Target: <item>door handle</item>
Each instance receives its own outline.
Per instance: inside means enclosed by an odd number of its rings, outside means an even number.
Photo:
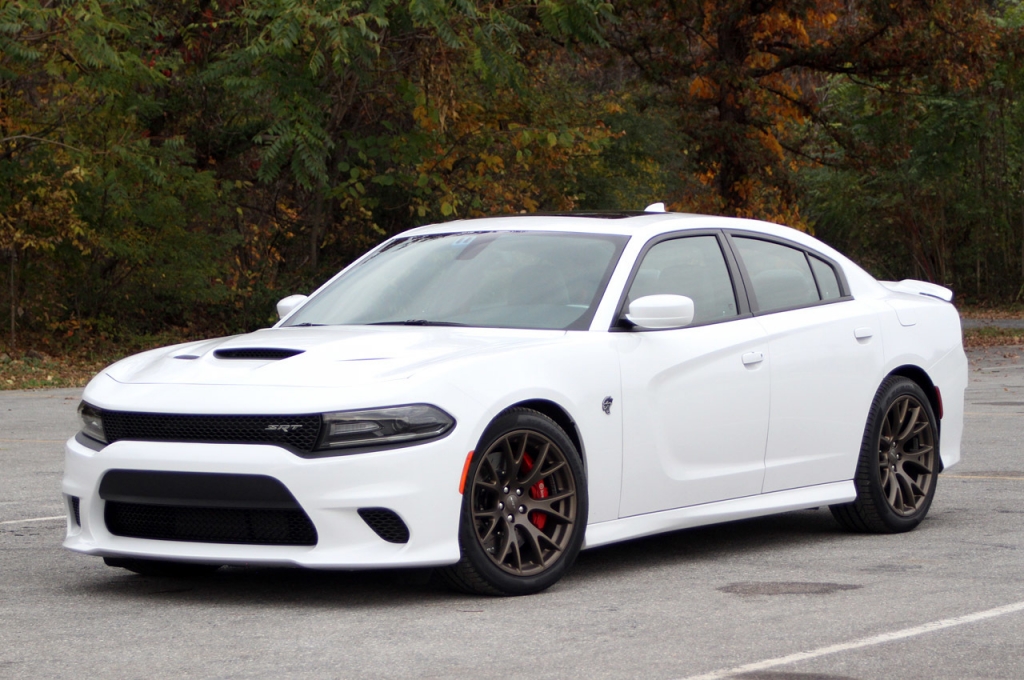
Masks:
[[[760,363],[764,360],[764,353],[757,351],[751,351],[753,352],[748,352],[742,355],[742,361],[744,365],[754,365]]]
[[[866,339],[873,337],[873,329],[869,327],[860,327],[856,328],[854,332],[855,338],[859,340]]]

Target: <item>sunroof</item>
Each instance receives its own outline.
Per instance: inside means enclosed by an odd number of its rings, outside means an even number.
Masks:
[[[494,218],[501,217],[575,217],[609,219],[622,219],[646,215],[656,214],[643,211],[578,211],[576,212],[547,212],[519,213],[495,215],[489,216]]]

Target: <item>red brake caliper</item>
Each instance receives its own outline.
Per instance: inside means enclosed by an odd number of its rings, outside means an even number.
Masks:
[[[536,500],[547,498],[549,496],[549,492],[543,480],[540,480],[529,489],[530,497]],[[545,526],[547,517],[542,512],[532,511],[529,516],[530,521],[538,528],[542,530]],[[524,454],[523,463],[522,467],[525,472],[529,473],[533,466],[533,460],[528,454]]]

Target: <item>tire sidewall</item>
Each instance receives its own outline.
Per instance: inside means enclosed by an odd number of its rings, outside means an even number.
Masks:
[[[526,409],[513,409],[502,414],[491,423],[482,435],[467,474],[459,530],[460,547],[464,558],[468,559],[476,571],[493,587],[507,594],[518,595],[535,593],[545,589],[557,582],[572,565],[582,545],[588,516],[588,502],[585,472],[576,447],[563,430],[551,419],[538,412]],[[472,485],[485,453],[494,441],[507,434],[519,430],[533,430],[553,440],[564,454],[575,480],[577,510],[570,541],[556,563],[541,573],[531,576],[515,576],[499,568],[484,551],[477,537],[472,516]]]
[[[938,423],[931,404],[925,393],[917,383],[902,377],[893,377],[883,384],[874,405],[869,426],[866,432],[862,448],[861,464],[868,478],[869,491],[879,518],[890,530],[897,533],[911,530],[920,524],[928,512],[936,491],[940,463],[939,434]],[[884,418],[892,404],[901,397],[911,395],[923,406],[933,432],[934,450],[933,472],[929,490],[916,511],[910,515],[899,515],[890,507],[883,489],[878,461],[880,436]]]

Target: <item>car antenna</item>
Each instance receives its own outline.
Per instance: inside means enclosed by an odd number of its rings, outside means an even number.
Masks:
[[[657,202],[647,206],[644,211],[646,213],[665,213],[666,211],[665,202]]]

